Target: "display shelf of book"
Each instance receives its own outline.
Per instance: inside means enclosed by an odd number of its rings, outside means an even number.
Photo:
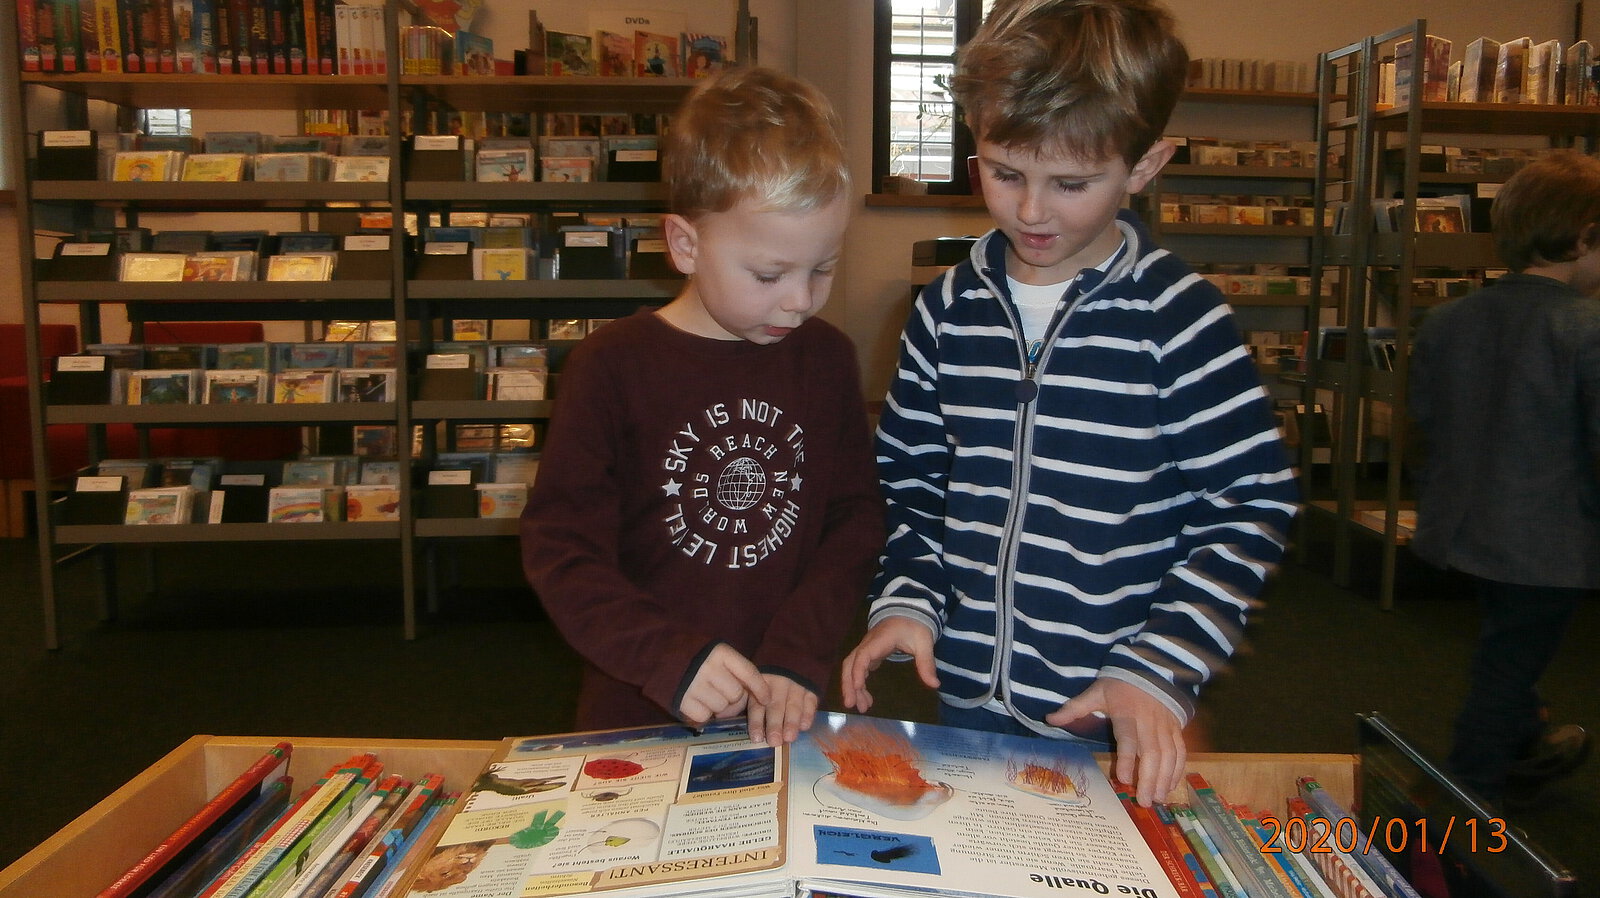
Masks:
[[[1233,165],[1205,165],[1182,163],[1170,163],[1161,170],[1162,177],[1194,177],[1238,179],[1285,180],[1301,180],[1309,182],[1317,176],[1317,169],[1297,166]]]
[[[504,744],[497,741],[245,737],[204,735],[193,737],[0,872],[0,898],[34,898],[41,895],[90,895],[99,892],[185,821],[238,774],[280,740],[293,744],[291,772],[321,771],[361,751],[375,752],[389,770],[413,778],[429,772],[444,775],[446,790],[466,789]],[[1295,777],[1312,776],[1337,800],[1350,808],[1354,803],[1359,759],[1355,755],[1332,753],[1282,754],[1250,753],[1203,753],[1189,755],[1186,771],[1199,774],[1232,802],[1258,808],[1279,809],[1295,791]],[[1111,755],[1096,756],[1101,768],[1109,770]],[[1172,801],[1187,801],[1181,789],[1166,798]],[[261,525],[294,529],[300,525]]]
[[[39,281],[36,285],[36,300],[42,303],[117,303],[140,302],[181,303],[211,302],[232,303],[260,303],[283,302],[287,291],[292,291],[295,303],[300,307],[301,317],[321,317],[322,310],[305,308],[307,303],[317,301],[390,300],[391,282],[375,280],[331,280],[327,281],[141,282],[117,281]]]
[[[553,408],[553,400],[414,400],[411,404],[412,419],[419,420],[513,421],[548,418]]]
[[[695,79],[684,78],[520,76],[489,76],[403,75],[399,76],[401,89],[414,96],[420,94],[456,108],[488,112],[509,111],[517,112],[594,111],[600,103],[642,112],[671,112],[697,83]]]
[[[163,544],[175,542],[240,542],[380,540],[393,541],[400,538],[405,525],[401,522],[371,522],[277,523],[206,523],[139,525],[114,524],[92,525],[56,525],[56,543],[64,545]]]
[[[413,299],[442,300],[510,300],[535,299],[664,301],[673,298],[683,287],[682,279],[548,279],[515,281],[439,280],[416,280],[407,282],[407,295]]]
[[[1381,233],[1374,236],[1372,264],[1382,266],[1400,266],[1409,258],[1413,267],[1464,269],[1494,268],[1500,267],[1492,233],[1477,232],[1456,234],[1424,233]]]
[[[1309,226],[1289,225],[1202,224],[1198,223],[1167,222],[1159,224],[1159,232],[1163,235],[1193,235],[1270,238],[1274,237],[1297,238],[1308,238],[1314,235],[1316,228]]]
[[[640,203],[661,204],[667,199],[664,184],[653,182],[452,182],[407,181],[404,186],[406,201],[447,202],[455,205],[485,203],[515,205],[532,204]]]
[[[1440,134],[1541,135],[1551,137],[1593,137],[1600,132],[1600,106],[1486,103],[1425,102],[1420,106],[1421,128],[1424,133]],[[1377,130],[1396,131],[1407,129],[1414,110],[1408,106],[1379,110],[1373,117]]]
[[[1230,306],[1239,307],[1261,307],[1300,308],[1304,306],[1307,301],[1308,297],[1302,294],[1237,293],[1224,295],[1226,300]]]
[[[32,198],[39,201],[84,201],[101,203],[178,204],[186,208],[222,206],[271,209],[297,208],[306,204],[322,209],[329,202],[388,203],[388,182],[343,182],[325,181],[305,182],[251,181],[213,182],[181,181],[41,181],[33,183]]]
[[[322,403],[178,404],[142,405],[52,405],[45,408],[49,424],[95,424],[128,423],[142,425],[323,423],[331,422],[381,423],[394,421],[397,406],[394,402],[330,402]]]
[[[194,108],[228,110],[335,108],[371,109],[388,108],[388,78],[381,75],[314,76],[308,75],[208,75],[200,74],[92,73],[64,74],[23,72],[21,78],[22,85],[48,87],[88,99],[137,108]]]
[[[1270,91],[1229,90],[1206,88],[1188,88],[1182,93],[1182,102],[1215,103],[1220,104],[1239,105],[1296,106],[1314,108],[1317,104],[1317,95],[1313,93]]]
[[[414,523],[414,532],[418,538],[515,537],[519,535],[519,518],[418,518]]]

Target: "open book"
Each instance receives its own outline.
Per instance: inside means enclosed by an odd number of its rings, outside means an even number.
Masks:
[[[742,721],[712,727],[698,735],[678,726],[507,740],[506,750],[479,776],[430,856],[418,868],[411,895],[504,898],[582,894],[759,898],[810,892],[879,898],[909,895],[1010,896],[1132,895],[1147,898],[1177,895],[1091,754],[1075,744],[828,713],[794,745],[780,748],[749,741]]]

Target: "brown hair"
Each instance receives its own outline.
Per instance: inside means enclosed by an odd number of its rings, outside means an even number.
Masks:
[[[672,211],[686,217],[728,210],[743,199],[754,199],[763,209],[803,211],[821,207],[849,190],[850,178],[838,120],[827,98],[810,83],[771,69],[747,66],[728,69],[695,88],[674,116],[665,142],[663,167]]]
[[[1188,55],[1169,12],[1154,0],[999,0],[975,37],[960,49],[952,89],[976,138],[1005,146],[1056,150],[1085,159],[1105,159],[1120,156],[1131,166],[1161,137],[1186,80]]]
[[[1565,150],[1546,153],[1518,170],[1502,187],[1490,211],[1496,248],[1504,265],[1518,273],[1534,265],[1571,261],[1579,256],[1579,241],[1596,239],[1591,230],[1600,224],[1600,160],[1577,151]]]

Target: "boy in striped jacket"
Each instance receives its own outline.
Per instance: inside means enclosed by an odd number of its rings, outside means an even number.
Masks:
[[[912,658],[922,682],[941,693],[941,723],[1077,740],[1117,753],[1115,772],[1146,806],[1179,785],[1186,761],[1182,729],[1194,713],[1198,691],[1235,653],[1249,611],[1282,552],[1299,493],[1265,393],[1220,292],[1149,238],[1121,208],[1127,196],[1144,188],[1173,153],[1161,134],[1184,83],[1187,55],[1168,12],[1151,0],[1002,0],[959,57],[953,90],[976,137],[983,196],[996,225],[959,264],[924,289],[910,317],[876,440],[880,479],[888,501],[890,537],[876,583],[868,633],[843,664],[842,689],[847,708],[870,709],[867,675],[887,657]]]

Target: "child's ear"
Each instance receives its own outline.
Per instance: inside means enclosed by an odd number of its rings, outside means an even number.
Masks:
[[[662,224],[664,236],[674,267],[683,275],[690,275],[694,273],[698,242],[698,234],[695,225],[685,217],[677,214],[663,215]]]
[[[1142,157],[1131,168],[1127,192],[1131,194],[1141,192],[1171,158],[1176,149],[1174,144],[1164,138],[1156,140]]]

